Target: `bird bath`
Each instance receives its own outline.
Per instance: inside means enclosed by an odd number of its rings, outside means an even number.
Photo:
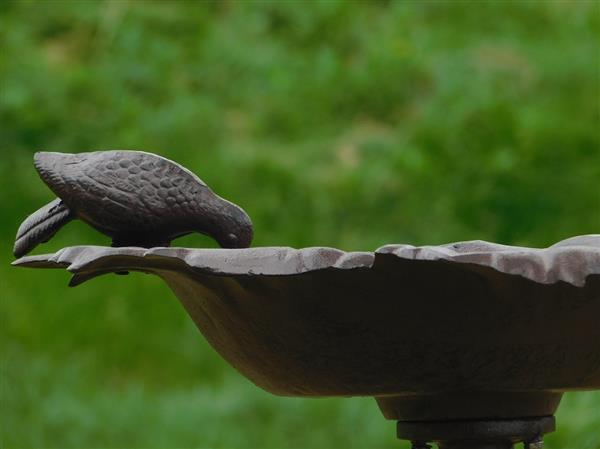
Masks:
[[[432,246],[387,245],[373,252],[346,252],[330,248],[295,249],[282,247],[226,249],[68,247],[52,255],[30,256],[17,260],[14,265],[38,268],[65,268],[73,273],[72,286],[109,272],[140,271],[158,275],[169,285],[207,340],[235,368],[262,389],[277,395],[311,397],[334,396],[374,396],[385,418],[397,421],[398,438],[413,440],[413,448],[424,448],[433,441],[441,448],[506,449],[521,441],[528,447],[540,447],[543,434],[554,430],[554,414],[565,391],[600,389],[600,235],[574,237],[546,249],[513,247],[478,241]]]

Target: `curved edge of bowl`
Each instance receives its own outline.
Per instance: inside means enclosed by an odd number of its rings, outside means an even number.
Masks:
[[[370,268],[380,260],[391,256],[410,261],[443,261],[453,264],[468,264],[491,268],[502,273],[521,276],[537,283],[548,284],[563,282],[579,287],[585,286],[588,276],[600,274],[600,233],[569,238],[544,249],[502,245],[478,240],[452,243],[435,246],[416,246],[400,244],[385,245],[372,252],[346,252],[335,248],[315,247],[296,249],[289,247],[262,247],[243,249],[202,249],[157,247],[149,249],[134,247],[77,246],[64,248],[53,254],[27,256],[12,262],[16,266],[38,268],[65,268],[76,275],[70,285],[78,285],[93,277],[109,272],[128,270],[151,271],[158,269],[189,269],[215,275],[253,275],[276,276],[296,275],[316,270]]]

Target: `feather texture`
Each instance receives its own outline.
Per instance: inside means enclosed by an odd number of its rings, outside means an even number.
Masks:
[[[16,257],[20,257],[29,252],[36,246],[41,243],[48,241],[59,229],[74,218],[71,211],[59,198],[39,209],[24,220],[18,230],[14,247],[13,252]]]
[[[17,235],[14,252],[17,257],[24,255],[38,244],[48,240],[68,221],[75,218],[80,219],[104,234],[112,238],[114,246],[139,246],[144,247],[169,246],[172,239],[193,232],[204,233],[214,238],[222,247],[249,247],[253,236],[251,220],[241,208],[215,194],[201,179],[187,169],[172,161],[150,153],[128,150],[110,150],[85,153],[70,154],[51,152],[39,152],[34,155],[34,164],[41,178],[59,198],[30,216],[22,225]]]

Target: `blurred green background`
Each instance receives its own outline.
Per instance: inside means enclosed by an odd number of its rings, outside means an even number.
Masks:
[[[208,346],[172,294],[159,279],[135,273],[128,277],[105,276],[76,289],[67,289],[67,274],[57,271],[30,271],[10,268],[13,237],[21,220],[53,197],[34,171],[31,157],[36,149],[71,152],[128,147],[159,153],[192,169],[220,194],[244,206],[256,225],[255,245],[334,246],[349,250],[370,250],[387,243],[433,244],[480,238],[507,244],[545,246],[573,235],[600,232],[600,2],[592,1],[395,2],[289,1],[276,2],[92,1],[0,2],[1,78],[0,127],[0,246],[0,445],[5,448],[180,447],[211,448],[408,448],[395,439],[395,423],[384,420],[372,398],[312,399],[277,398],[261,391],[234,371]],[[600,393],[567,394],[558,414],[559,431],[546,439],[548,449],[596,449],[600,447]],[[50,252],[74,244],[109,244],[108,239],[75,221],[37,252]],[[190,236],[175,242],[179,246],[214,245],[204,237]]]

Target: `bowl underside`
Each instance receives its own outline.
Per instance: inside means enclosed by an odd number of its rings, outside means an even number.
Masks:
[[[207,340],[228,362],[258,386],[274,394],[293,396],[375,396],[387,418],[415,420],[522,417],[552,415],[563,391],[600,388],[600,236],[585,236],[571,239],[544,250],[503,246],[477,241],[433,247],[386,246],[373,253],[348,253],[328,248],[259,248],[244,250],[196,250],[177,248],[132,248],[70,247],[54,255],[26,257],[15,264],[34,267],[65,267],[74,273],[74,285],[101,274],[117,271],[142,271],[158,275],[169,285]]]

